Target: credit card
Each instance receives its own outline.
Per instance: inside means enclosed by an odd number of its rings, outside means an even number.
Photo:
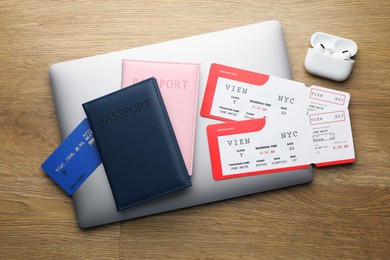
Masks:
[[[92,131],[86,117],[48,158],[41,166],[41,167],[67,194],[72,195],[79,187],[93,172],[101,163],[100,155],[99,154]]]

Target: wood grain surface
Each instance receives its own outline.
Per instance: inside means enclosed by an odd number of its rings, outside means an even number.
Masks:
[[[0,259],[126,259],[151,258],[272,259],[276,258],[299,259],[389,259],[390,255],[390,126],[389,100],[390,96],[389,71],[390,1],[380,1],[282,1],[43,1],[0,1],[0,229]],[[315,169],[315,179],[309,184],[234,199],[85,230],[78,228],[70,198],[40,169],[40,165],[61,142],[48,75],[48,68],[52,63],[224,29],[273,19],[279,20],[283,26],[294,80],[345,91],[351,94],[350,112],[357,160],[354,164]],[[339,83],[312,76],[305,71],[303,65],[311,34],[317,31],[321,31],[352,39],[357,42],[359,48],[353,73],[347,81]]]

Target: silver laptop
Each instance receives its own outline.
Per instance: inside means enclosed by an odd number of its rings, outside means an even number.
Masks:
[[[193,186],[177,193],[129,209],[121,212],[117,212],[114,200],[103,166],[101,164],[73,195],[74,205],[79,225],[85,228],[149,215],[240,196],[305,183],[311,181],[313,174],[312,169],[298,170],[216,181],[212,177],[206,130],[207,125],[219,122],[199,116],[199,112],[211,63],[218,63],[230,66],[291,79],[291,73],[282,30],[279,21],[269,21],[201,35],[86,58],[64,62],[52,65],[49,71],[62,137],[67,137],[72,131],[86,116],[82,107],[83,103],[119,89],[121,85],[121,62],[123,58],[184,62],[196,62],[201,64],[196,136],[192,182]]]

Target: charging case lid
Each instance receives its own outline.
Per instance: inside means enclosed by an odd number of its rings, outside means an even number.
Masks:
[[[321,32],[315,32],[311,37],[310,44],[314,47],[319,43],[325,44],[324,45],[328,48],[337,51],[349,50],[351,54],[351,57],[355,55],[356,54],[358,49],[357,45],[354,41],[340,37],[333,35]]]

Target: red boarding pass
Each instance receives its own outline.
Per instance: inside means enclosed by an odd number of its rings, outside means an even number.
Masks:
[[[220,180],[276,172],[306,168],[315,163],[317,167],[354,162],[355,157],[351,126],[348,109],[337,109],[324,112],[318,112],[308,115],[299,115],[279,116],[209,125],[207,131],[213,176],[215,180]]]
[[[336,108],[341,109],[348,108],[350,97],[348,93],[316,86],[306,87],[303,83],[258,73],[217,64],[212,64],[211,66],[201,110],[201,115],[207,117],[223,121],[237,121],[251,119],[261,118],[265,116],[303,114],[308,112],[319,111]]]

